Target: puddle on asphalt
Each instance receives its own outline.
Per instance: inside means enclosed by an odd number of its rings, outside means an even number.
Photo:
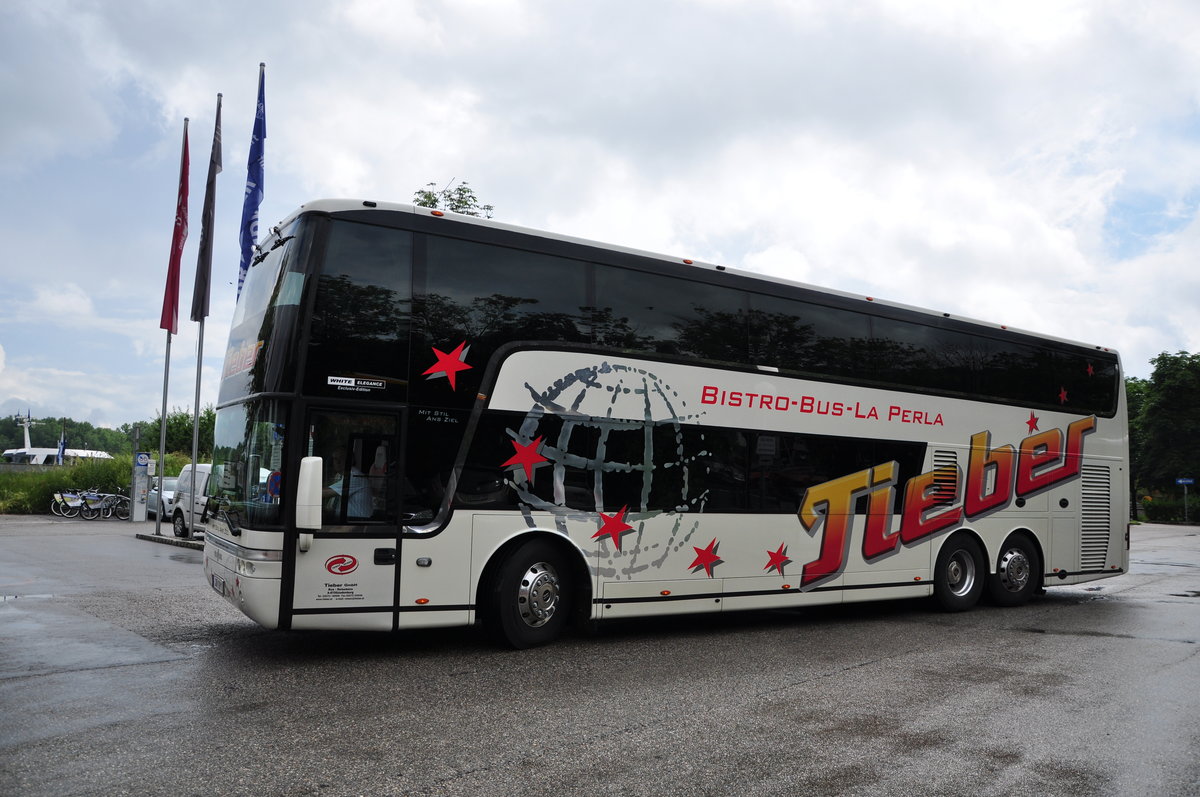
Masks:
[[[1022,631],[1029,633],[1048,635],[1071,636],[1104,638],[1119,639],[1136,639],[1137,637],[1127,634],[1120,633],[1085,630],[1067,630],[1036,628],[1023,628]]]

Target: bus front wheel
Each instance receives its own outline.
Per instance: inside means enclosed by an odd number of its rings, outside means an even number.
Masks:
[[[562,633],[570,614],[570,592],[568,564],[557,547],[543,540],[532,540],[521,545],[511,552],[499,567],[489,596],[488,621],[492,635],[499,641],[518,649],[533,647],[551,642]]]
[[[944,610],[954,612],[965,611],[976,605],[983,591],[987,573],[982,552],[974,539],[964,534],[952,538],[943,545],[938,556],[934,577],[934,593],[938,602]]]

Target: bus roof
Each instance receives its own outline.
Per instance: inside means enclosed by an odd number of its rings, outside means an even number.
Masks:
[[[674,256],[516,225],[483,218],[409,204],[357,199],[327,198],[307,202],[278,224],[276,230],[283,227],[303,213],[337,213],[372,211],[392,213],[406,213],[418,216],[437,218],[540,238],[547,239],[693,267],[702,271],[716,271],[758,281],[792,286],[835,297],[927,315],[932,319],[948,319],[1040,339],[1091,348],[1119,356],[1117,349],[1056,336],[970,317],[838,290],[730,266]]]

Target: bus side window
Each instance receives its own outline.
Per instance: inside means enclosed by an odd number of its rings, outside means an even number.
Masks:
[[[446,498],[446,492],[469,416],[468,412],[451,409],[422,408],[411,410],[407,434],[400,511],[406,522],[417,525],[431,522],[442,508]]]
[[[314,412],[309,424],[310,454],[323,459],[323,523],[336,526],[389,523],[397,523],[398,503],[395,482],[399,478],[396,416],[387,415],[361,415],[349,413]]]

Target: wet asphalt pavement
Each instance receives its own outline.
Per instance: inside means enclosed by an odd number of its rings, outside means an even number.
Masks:
[[[351,633],[280,633],[261,630],[209,590],[202,574],[202,551],[137,538],[154,532],[154,523],[0,517],[0,795],[230,794],[586,795],[1197,795],[1200,783],[1200,528],[1150,525],[1134,527],[1131,574],[1055,590],[1026,607],[943,615],[921,601],[621,623],[541,649],[518,652],[495,649],[472,629],[382,635]]]

